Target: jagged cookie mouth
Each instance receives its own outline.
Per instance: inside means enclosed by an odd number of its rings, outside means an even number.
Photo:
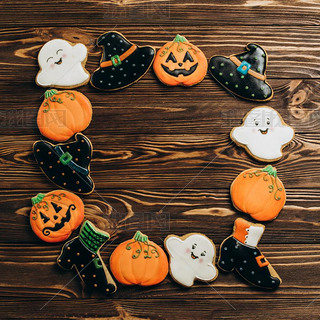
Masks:
[[[58,65],[62,64],[62,58],[61,58],[56,62],[54,63]]]
[[[188,76],[190,75],[197,69],[198,63],[194,64],[189,70],[183,69],[177,69],[171,70],[167,67],[162,64],[161,65],[165,72],[172,76],[177,77],[181,74],[184,76]]]
[[[191,258],[194,259],[194,260],[200,258],[192,253],[194,252],[191,252]]]
[[[259,129],[259,131],[262,132],[260,133],[264,135],[268,133],[268,129],[270,128],[267,128],[264,130]]]

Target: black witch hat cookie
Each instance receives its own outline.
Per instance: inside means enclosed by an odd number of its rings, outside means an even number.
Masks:
[[[227,57],[221,56],[212,56],[209,63],[209,74],[226,89],[232,93],[244,99],[256,101],[269,101],[273,96],[273,91],[271,87],[267,82],[265,73],[267,64],[267,55],[265,50],[261,46],[251,43],[247,45],[245,52]]]
[[[92,155],[92,146],[90,141],[87,137],[80,133],[75,135],[75,141],[70,143],[60,144],[55,145],[43,140],[35,142],[33,146],[33,150],[35,158],[44,174],[53,182],[57,185],[61,187],[77,193],[86,194],[90,194],[94,189],[94,183],[90,176],[89,167]]]
[[[155,49],[150,46],[139,47],[129,41],[120,33],[112,31],[104,34],[99,37],[97,41],[97,45],[103,47],[103,52],[99,68],[92,74],[91,81],[92,86],[101,90],[116,90],[124,88],[138,81],[149,69],[155,57]]]
[[[75,268],[80,278],[86,285],[88,290],[99,289],[107,294],[115,292],[117,288],[115,283],[100,255],[99,249],[110,239],[109,234],[97,228],[91,223],[89,221],[85,221],[80,229],[79,236],[65,243],[57,260],[59,266],[64,269],[70,269]]]

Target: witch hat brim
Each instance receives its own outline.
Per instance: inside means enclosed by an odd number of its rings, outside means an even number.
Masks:
[[[155,55],[155,49],[150,46],[139,47],[129,41],[121,34],[117,32],[109,32],[100,36],[96,44],[103,47],[103,52],[99,68],[94,71],[90,81],[92,86],[98,89],[109,91],[122,89],[133,84],[146,74],[153,62]]]
[[[247,100],[258,101],[267,101],[273,98],[273,91],[271,86],[267,83],[265,72],[268,60],[266,52],[262,47],[253,43],[251,43],[246,46],[246,51],[236,55],[232,55],[228,57],[222,56],[214,56],[210,58],[208,70],[209,74],[228,91],[237,96]]]
[[[33,150],[35,158],[44,174],[54,183],[60,187],[67,189],[76,193],[89,194],[94,190],[94,183],[90,176],[89,166],[92,155],[92,146],[90,140],[82,134],[79,133],[75,135],[75,141],[70,143],[60,144],[55,145],[43,140],[36,141],[33,146]]]

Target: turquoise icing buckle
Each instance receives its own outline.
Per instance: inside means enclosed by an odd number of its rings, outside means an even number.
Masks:
[[[122,64],[121,60],[119,56],[120,55],[115,55],[111,57],[111,59],[113,66],[117,67],[118,66]]]
[[[68,152],[66,152],[60,156],[59,160],[63,165],[67,165],[72,159],[72,155]]]
[[[243,61],[242,62],[237,69],[237,71],[244,75],[246,75],[250,69],[251,68],[251,64],[247,63],[249,62]]]

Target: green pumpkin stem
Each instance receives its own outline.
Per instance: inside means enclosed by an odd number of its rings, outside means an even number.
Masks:
[[[263,172],[267,172],[270,175],[276,178],[277,177],[277,173],[276,168],[272,167],[271,165],[267,165],[266,167],[262,169]]]
[[[49,89],[51,90],[47,90],[45,93],[45,98],[47,99],[51,97],[57,93],[58,92],[54,89]]]
[[[45,196],[45,194],[41,193],[37,194],[34,198],[33,196],[31,200],[32,202],[32,204],[33,206],[41,202]]]
[[[148,242],[148,236],[145,235],[139,231],[137,231],[134,236],[134,240],[140,242],[144,242],[142,243]]]
[[[172,41],[175,42],[181,42],[184,43],[182,42],[187,42],[187,39],[184,37],[178,34],[177,34],[174,40]]]

